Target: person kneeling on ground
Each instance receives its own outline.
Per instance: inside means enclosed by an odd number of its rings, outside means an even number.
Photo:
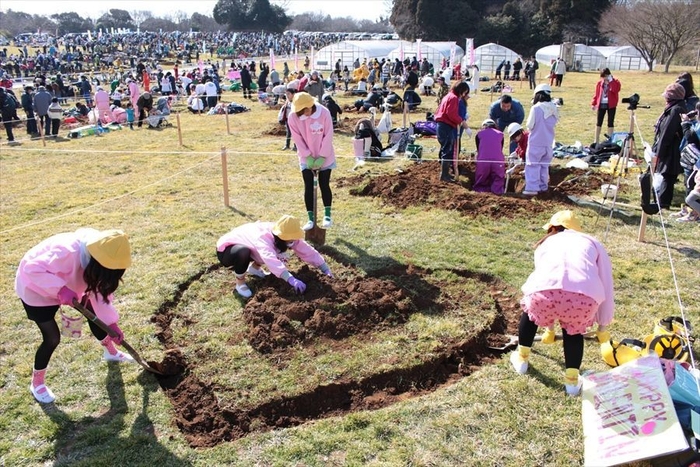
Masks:
[[[482,128],[475,137],[477,152],[475,176],[473,188],[475,192],[490,192],[494,194],[503,194],[505,187],[505,162],[503,152],[504,134],[496,128],[496,123],[491,119],[487,119],[482,124]]]
[[[118,287],[125,271],[131,264],[131,251],[127,235],[119,230],[100,231],[84,227],[73,232],[57,234],[43,241],[29,250],[22,259],[16,273],[15,290],[21,301],[29,320],[34,321],[41,333],[42,341],[35,354],[33,375],[29,390],[37,401],[45,404],[55,401],[54,393],[45,385],[45,375],[51,356],[60,343],[61,337],[55,316],[61,305],[71,306],[74,300],[81,302],[116,333],[115,338],[92,322],[88,322],[91,331],[104,348],[105,361],[133,362],[132,358],[114,347],[122,343],[124,335],[118,325],[119,315],[113,304],[113,294]]]
[[[296,292],[302,294],[306,289],[306,284],[293,276],[288,270],[286,264],[289,258],[289,251],[296,253],[301,260],[319,269],[329,277],[333,277],[330,268],[317,250],[303,240],[304,234],[299,220],[293,216],[284,215],[276,223],[270,222],[261,222],[249,223],[239,226],[220,238],[217,243],[217,257],[222,265],[233,269],[236,276],[236,285],[234,290],[245,299],[251,297],[252,293],[245,280],[247,273],[262,278],[269,274],[262,270],[262,265],[266,265],[272,274],[284,280],[293,287]]]
[[[537,243],[534,256],[535,268],[522,287],[523,297],[520,303],[523,310],[519,325],[519,344],[517,350],[511,353],[510,361],[517,374],[525,374],[528,369],[530,356],[538,326],[550,328],[558,320],[562,328],[565,366],[564,382],[566,393],[571,396],[579,396],[581,388],[579,373],[584,351],[584,334],[594,323],[598,323],[597,338],[600,343],[610,340],[610,333],[604,329],[612,322],[614,311],[614,293],[611,261],[603,245],[592,236],[582,233],[580,221],[571,210],[557,211],[543,228],[548,233]]]
[[[357,111],[361,110],[368,111],[371,107],[379,108],[383,101],[382,87],[378,84],[375,84],[372,89],[372,91],[368,97],[363,100],[359,100],[355,101],[354,105]]]

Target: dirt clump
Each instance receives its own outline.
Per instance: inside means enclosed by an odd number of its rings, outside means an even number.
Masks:
[[[598,190],[604,182],[601,176],[585,170],[555,167],[550,168],[550,189],[531,198],[518,193],[524,188],[524,175],[520,167],[510,176],[509,191],[503,195],[497,195],[472,191],[475,175],[475,164],[471,162],[459,162],[459,177],[455,183],[440,182],[440,169],[438,161],[427,161],[412,165],[398,173],[374,176],[367,174],[338,179],[338,186],[350,187],[350,193],[357,196],[369,196],[379,198],[387,204],[403,209],[413,206],[427,204],[432,207],[458,211],[464,216],[473,217],[485,216],[494,219],[530,216],[534,213],[548,212],[552,210],[555,204],[573,204],[569,196],[581,196]]]

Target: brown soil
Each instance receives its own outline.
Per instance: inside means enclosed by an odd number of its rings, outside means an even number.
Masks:
[[[426,393],[468,375],[478,367],[491,361],[502,352],[489,347],[501,346],[509,341],[509,334],[515,334],[520,313],[515,290],[493,277],[461,270],[450,271],[460,277],[483,282],[485,292],[491,295],[498,316],[490,328],[471,339],[445,343],[442,351],[414,366],[384,371],[360,380],[342,379],[298,395],[273,399],[255,407],[244,409],[223,407],[215,393],[221,388],[201,380],[191,371],[197,364],[187,360],[173,340],[170,324],[182,295],[192,283],[219,267],[213,266],[192,277],[180,287],[175,297],[163,304],[152,318],[158,328],[157,336],[167,348],[163,362],[147,362],[166,375],[155,375],[173,405],[175,422],[192,447],[206,447],[243,437],[250,433],[297,425],[312,420],[360,410],[380,408],[406,398]],[[333,339],[340,348],[345,336],[371,334],[379,329],[401,325],[410,314],[430,307],[437,313],[446,313],[465,303],[475,303],[475,298],[463,292],[446,293],[430,281],[432,272],[409,266],[398,265],[362,277],[349,265],[345,265],[344,279],[326,277],[305,267],[294,274],[310,285],[304,296],[293,295],[290,288],[277,279],[267,278],[258,282],[255,295],[244,308],[250,343],[261,352],[274,354],[276,358],[284,355],[285,347],[295,343],[313,344],[315,339]]]
[[[158,327],[157,336],[167,350],[163,362],[148,362],[165,375],[155,375],[172,404],[175,422],[192,447],[208,447],[258,432],[299,425],[312,420],[362,410],[381,408],[407,398],[426,393],[466,376],[482,365],[490,363],[507,349],[496,350],[510,341],[510,335],[516,334],[520,311],[518,302],[519,292],[495,277],[464,270],[451,270],[452,274],[470,281],[477,280],[483,285],[482,296],[490,296],[489,306],[496,309],[496,318],[489,328],[469,339],[444,343],[441,351],[410,367],[399,367],[374,374],[361,380],[341,379],[298,395],[274,398],[252,408],[236,408],[223,405],[216,393],[226,389],[199,379],[192,370],[198,362],[188,361],[179,348],[187,343],[175,342],[170,326],[182,296],[189,286],[221,266],[215,265],[194,275],[180,285],[174,297],[162,304],[152,318]],[[243,311],[248,341],[255,350],[276,359],[284,358],[287,347],[294,345],[313,346],[315,341],[331,339],[337,347],[344,347],[344,338],[354,335],[369,335],[376,331],[402,325],[414,313],[429,309],[436,313],[448,313],[467,303],[484,303],[455,286],[456,292],[446,292],[432,277],[433,271],[398,264],[366,275],[347,263],[332,249],[326,248],[322,252],[343,266],[342,278],[328,278],[305,266],[294,274],[309,285],[304,295],[295,295],[287,285],[272,276],[258,281],[255,295],[246,304]],[[354,187],[351,192],[359,196],[374,196],[397,208],[420,204],[459,211],[464,216],[487,216],[493,218],[521,216],[552,209],[555,203],[569,203],[567,195],[589,193],[599,187],[602,180],[583,171],[551,168],[551,191],[531,199],[516,195],[499,196],[472,192],[473,164],[460,163],[460,182],[447,184],[439,181],[437,161],[413,165],[402,173],[372,177],[366,175],[338,180],[338,185]],[[514,174],[515,187],[522,185],[522,174]]]
[[[429,204],[433,207],[458,211],[463,215],[470,217],[486,216],[491,218],[516,217],[552,210],[554,204],[562,203],[570,205],[569,195],[581,196],[598,190],[604,182],[601,176],[585,170],[554,167],[550,168],[550,190],[533,197],[527,197],[518,193],[525,187],[522,166],[511,175],[508,190],[505,195],[495,195],[488,193],[478,193],[471,190],[474,180],[475,163],[459,162],[459,176],[456,183],[440,182],[440,169],[438,161],[426,161],[411,166],[399,173],[387,175],[373,176],[367,174],[337,180],[338,186],[351,187],[350,193],[359,196],[368,196],[380,198],[384,202],[401,209],[416,205]]]

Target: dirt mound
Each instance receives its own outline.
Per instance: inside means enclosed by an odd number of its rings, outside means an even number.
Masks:
[[[374,332],[385,326],[403,323],[416,308],[401,288],[389,281],[376,278],[331,279],[310,270],[306,265],[294,276],[308,284],[304,295],[298,295],[289,287],[279,289],[279,278],[268,277],[260,283],[253,298],[245,305],[244,318],[249,329],[248,338],[250,345],[260,352],[266,353],[317,337],[340,338],[370,330]]]
[[[497,313],[492,326],[465,340],[444,342],[440,350],[411,365],[388,369],[358,380],[341,378],[333,383],[318,386],[302,394],[274,398],[254,407],[242,408],[227,406],[220,396],[227,388],[202,381],[195,375],[196,362],[187,360],[180,351],[169,325],[177,315],[176,310],[184,292],[204,275],[220,267],[213,266],[196,274],[180,285],[174,297],[161,305],[153,319],[158,326],[157,336],[168,350],[162,363],[152,363],[169,374],[156,377],[172,404],[175,422],[192,447],[207,447],[237,439],[251,433],[298,425],[311,420],[362,410],[381,408],[412,396],[423,394],[472,373],[479,366],[490,362],[501,353],[489,347],[509,342],[507,334],[516,334],[520,311],[517,301],[518,291],[491,276],[464,270],[449,270],[457,277],[483,284],[482,295],[492,299],[485,302],[468,293],[457,283],[448,291],[439,286],[431,271],[398,264],[365,276],[347,265],[342,273],[343,279],[321,276],[305,267],[294,274],[309,284],[305,295],[297,297],[283,281],[269,277],[259,282],[255,295],[244,308],[251,339],[261,351],[273,350],[275,359],[283,357],[284,346],[296,341],[313,345],[313,338],[331,337],[339,347],[346,345],[341,337],[401,325],[413,312],[430,309],[432,313],[444,313],[468,304],[481,303]],[[291,332],[286,323],[294,320],[301,331]],[[469,312],[479,313],[484,310],[474,309]]]
[[[339,186],[352,187],[350,193],[354,195],[377,197],[387,204],[403,209],[414,205],[429,204],[433,207],[458,211],[463,215],[471,217],[486,216],[494,218],[522,216],[552,210],[554,203],[572,204],[569,195],[579,196],[597,191],[604,182],[601,176],[585,170],[554,167],[550,167],[550,190],[539,194],[533,198],[514,193],[522,191],[524,184],[522,168],[517,169],[511,176],[509,184],[509,192],[504,195],[496,195],[489,193],[478,193],[471,190],[475,176],[475,164],[471,162],[459,162],[459,177],[456,183],[440,182],[440,167],[438,161],[427,161],[413,165],[399,173],[387,175],[372,176],[368,174],[336,180]]]

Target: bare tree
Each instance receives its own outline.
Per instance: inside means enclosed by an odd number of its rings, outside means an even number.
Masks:
[[[141,25],[145,21],[153,17],[152,13],[150,11],[142,10],[135,10],[130,13],[134,23],[139,30]]]
[[[679,50],[696,40],[697,26],[700,22],[700,13],[697,8],[697,0],[620,0],[606,12],[601,18],[599,25],[601,32],[619,41],[628,43],[641,53],[648,67],[649,71],[653,71],[654,62],[659,61],[665,64],[664,72],[668,72],[672,60]]]

